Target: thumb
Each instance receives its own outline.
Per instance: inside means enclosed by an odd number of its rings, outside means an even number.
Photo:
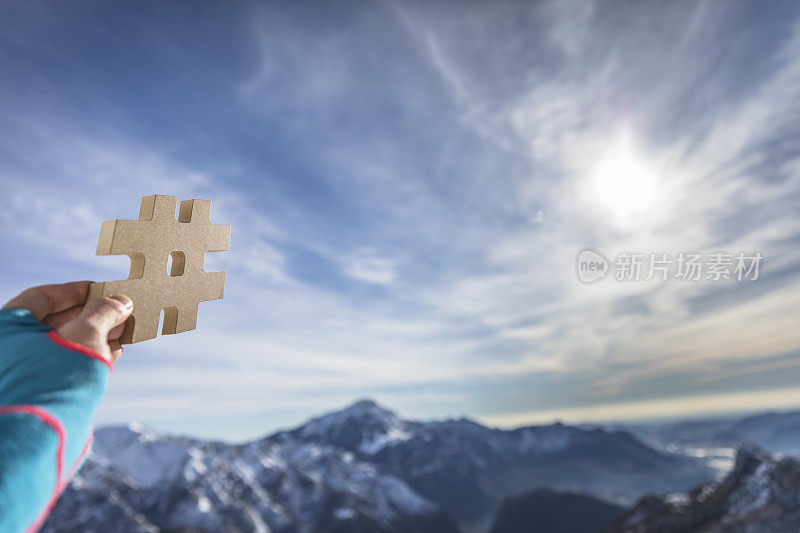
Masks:
[[[123,295],[115,295],[115,296],[93,299],[86,304],[78,316],[58,328],[58,333],[63,337],[93,350],[111,360],[111,349],[109,345],[109,333],[116,328],[124,323],[131,314],[134,305],[131,299]]]
[[[117,295],[109,297],[93,299],[86,304],[81,312],[73,321],[86,327],[94,331],[104,338],[106,338],[111,329],[123,323],[130,315],[133,308],[133,302],[127,296],[121,295]]]

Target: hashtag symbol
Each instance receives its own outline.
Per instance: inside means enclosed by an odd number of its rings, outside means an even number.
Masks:
[[[128,255],[132,261],[128,280],[94,283],[90,287],[88,299],[125,293],[134,303],[134,310],[120,339],[121,344],[135,343],[156,337],[161,310],[164,314],[162,334],[174,334],[195,329],[199,303],[224,297],[225,272],[205,272],[203,267],[205,252],[228,251],[230,226],[210,223],[211,201],[193,199],[181,202],[178,219],[174,218],[178,199],[174,196],[152,195],[143,198],[138,220],[115,220],[103,222],[96,255]],[[171,256],[172,262],[169,273],[166,267]]]

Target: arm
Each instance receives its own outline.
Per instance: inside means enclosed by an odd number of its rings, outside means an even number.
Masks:
[[[111,367],[122,353],[117,340],[132,309],[130,300],[123,296],[94,300],[84,307],[88,281],[30,289],[8,303],[0,312],[0,531],[10,533],[37,530],[87,453],[91,439],[91,421],[105,390]]]

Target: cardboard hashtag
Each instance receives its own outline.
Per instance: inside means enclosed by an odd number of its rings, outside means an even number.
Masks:
[[[128,255],[132,261],[128,280],[93,283],[90,287],[88,299],[125,293],[135,303],[133,312],[120,339],[122,345],[156,338],[160,314],[164,310],[163,334],[174,334],[195,329],[199,303],[224,297],[225,272],[205,272],[203,267],[205,252],[228,251],[231,226],[210,223],[211,201],[193,199],[181,202],[178,219],[174,218],[178,199],[174,196],[152,195],[143,198],[138,220],[113,220],[102,223],[96,255]],[[167,271],[168,258],[172,256],[171,270]]]

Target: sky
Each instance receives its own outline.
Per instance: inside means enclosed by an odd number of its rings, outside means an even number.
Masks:
[[[0,301],[29,286],[83,279],[102,281],[126,278],[129,258],[94,255],[102,220],[137,218],[140,198],[155,193],[212,200],[211,221],[233,226],[229,252],[206,255],[206,271],[227,270],[225,299],[201,304],[197,330],[128,346],[114,373],[97,424],[140,421],[165,431],[231,440],[253,438],[365,397],[417,419],[466,416],[502,428],[558,420],[577,422],[650,418],[800,406],[800,52],[800,5],[789,2],[399,2],[1,2],[0,12]],[[756,280],[616,280],[613,263],[619,253],[719,252],[763,255]],[[612,265],[607,278],[588,285],[578,280],[576,257],[587,247],[601,253]]]

